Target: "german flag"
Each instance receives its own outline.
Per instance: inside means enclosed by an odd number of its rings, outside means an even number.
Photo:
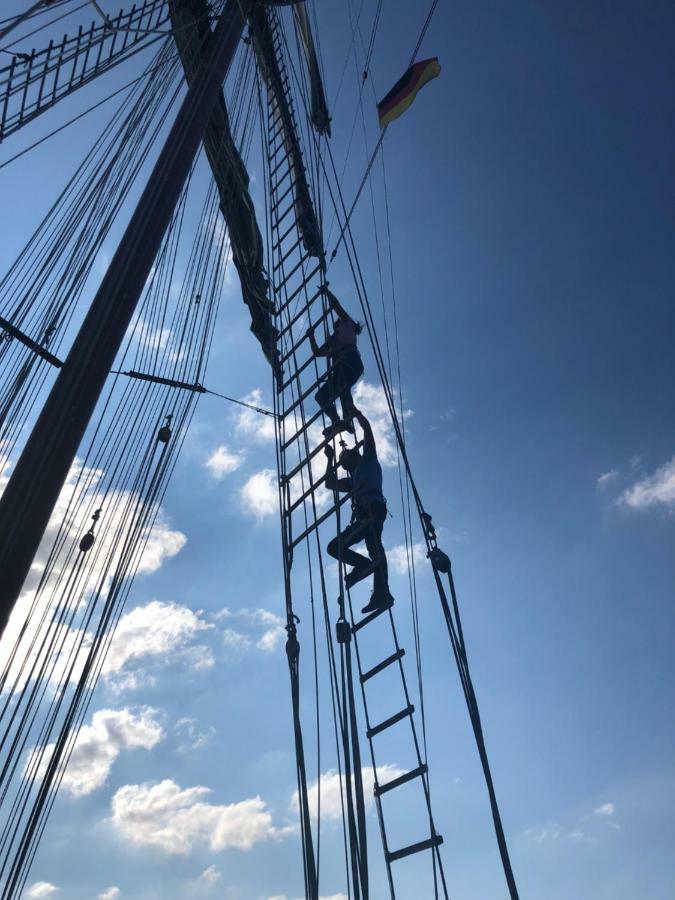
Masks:
[[[419,90],[428,82],[439,75],[441,68],[437,56],[413,64],[405,73],[377,106],[380,127],[383,128],[404,113],[413,102]]]

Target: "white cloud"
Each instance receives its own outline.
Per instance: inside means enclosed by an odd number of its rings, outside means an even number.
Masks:
[[[141,749],[150,750],[163,739],[163,730],[156,718],[156,710],[145,707],[136,712],[127,708],[119,710],[100,709],[93,715],[91,724],[82,727],[75,741],[71,755],[61,783],[63,788],[74,797],[86,796],[105,783],[115,761],[123,750]],[[46,746],[40,759],[36,747],[29,752],[23,775],[33,778],[42,778],[45,774],[55,747],[53,743]]]
[[[42,898],[51,896],[56,893],[59,892],[60,888],[48,882],[40,881],[35,883],[27,890],[27,898]]]
[[[675,455],[671,460],[662,466],[652,475],[638,482],[623,493],[617,502],[628,506],[634,509],[643,509],[660,504],[669,507],[675,507]]]
[[[215,886],[222,878],[222,873],[218,871],[215,865],[211,865],[201,873],[199,877],[201,882],[211,887]]]
[[[613,816],[615,812],[615,807],[613,803],[609,802],[604,804],[600,806],[593,811],[596,816]]]
[[[240,468],[244,461],[244,454],[233,452],[223,444],[215,449],[205,462],[205,466],[216,480],[222,480],[223,477],[235,471]]]
[[[235,426],[236,432],[240,439],[251,441],[255,443],[272,443],[275,439],[274,420],[272,416],[267,416],[245,407],[241,407],[236,414]],[[241,399],[245,403],[264,408],[262,389],[255,389]]]
[[[262,633],[256,642],[256,646],[261,650],[267,652],[273,652],[286,637],[286,633],[283,619],[272,612],[262,609],[258,609],[251,613],[252,621],[262,629]]]
[[[321,895],[318,900],[348,900],[347,894],[342,893],[338,893],[329,896]],[[286,895],[275,895],[268,898],[268,900],[289,900]],[[295,898],[295,900],[301,900],[301,898]]]
[[[387,557],[390,568],[395,574],[404,575],[408,573],[410,558],[410,554],[405,544],[401,544],[392,547],[387,550]],[[414,543],[412,546],[412,559],[416,567],[423,565],[426,560],[426,546],[421,543]]]
[[[259,796],[228,805],[212,804],[207,799],[211,792],[207,787],[198,786],[182,790],[173,780],[168,779],[156,784],[126,785],[113,795],[111,822],[121,834],[137,845],[154,846],[168,853],[185,855],[198,845],[206,846],[215,852],[229,849],[249,850],[258,843],[283,837],[294,829],[274,827],[268,806]]]
[[[375,438],[379,460],[383,466],[391,467],[397,465],[396,440],[384,389],[362,380],[358,382],[353,391],[354,402],[369,420]],[[407,418],[412,415],[412,411],[404,408],[403,416]],[[398,403],[394,397],[397,413],[399,413]]]
[[[202,749],[212,742],[217,730],[211,725],[204,731],[199,731],[197,720],[193,718],[183,717],[176,722],[174,728],[179,740],[177,749],[179,753],[186,753]]]
[[[129,492],[105,492],[103,471],[83,467],[81,461],[76,460],[61,492],[21,596],[14,609],[0,647],[0,669],[5,667],[16,643],[20,642],[6,678],[6,690],[15,683],[15,689],[21,689],[29,678],[33,663],[40,659],[39,667],[49,652],[50,658],[46,663],[53,685],[64,675],[69,655],[81,640],[80,659],[73,670],[72,679],[76,680],[80,673],[80,665],[91,642],[74,621],[71,628],[57,622],[50,614],[61,594],[53,589],[66,567],[71,565],[69,554],[90,527],[92,509],[102,508],[103,512],[96,530],[95,554],[77,588],[83,597],[96,588],[106,590],[123,551],[124,541],[119,541],[124,511],[134,504],[134,495]],[[160,509],[154,527],[141,535],[140,542],[147,541],[139,560],[138,569],[140,574],[152,574],[182,549],[186,542],[185,534],[172,529]],[[36,589],[58,533],[58,548],[51,560],[52,572],[36,597]],[[85,620],[86,604],[82,603],[80,623]]]
[[[201,616],[188,608],[174,603],[153,600],[149,604],[135,608],[121,617],[102,669],[103,674],[114,687],[134,687],[146,680],[142,673],[128,671],[133,664],[153,662],[163,664],[172,662],[179,658],[198,670],[210,667],[215,662],[209,648],[189,646],[199,634],[212,628]]]
[[[607,483],[616,478],[619,474],[617,470],[613,469],[601,474],[597,479],[597,483],[600,488],[604,488],[607,484]]]
[[[278,490],[276,473],[271,469],[265,469],[252,475],[242,487],[240,493],[240,497],[243,509],[245,513],[255,516],[259,521],[267,517],[278,513]]]
[[[225,628],[222,633],[222,638],[224,646],[236,654],[242,653],[251,648],[251,641],[249,637],[242,633],[230,628]]]
[[[549,841],[555,841],[559,839],[563,833],[560,824],[553,822],[549,822],[544,827],[536,829],[526,829],[525,836],[533,840],[540,845]]]
[[[321,807],[321,814],[323,819],[337,821],[342,820],[342,805],[340,775],[336,770],[329,770],[322,774],[319,781],[314,781],[308,785],[308,799],[311,814],[316,817],[318,808],[319,792],[320,787]],[[374,798],[374,775],[372,767],[362,767],[362,776],[365,804],[367,809],[372,806]],[[404,774],[404,770],[394,765],[386,764],[377,767],[378,782],[382,784],[392,780]],[[297,790],[291,800],[291,808],[295,813],[299,808]]]
[[[284,619],[268,610],[262,609],[251,610],[246,608],[242,608],[235,612],[228,609],[221,610],[217,615],[216,619],[225,619],[237,628],[225,627],[222,632],[222,638],[226,647],[238,652],[243,652],[255,648],[267,653],[274,652],[286,638]]]
[[[97,895],[97,900],[116,900],[120,897],[121,893],[119,888],[115,886],[111,886],[103,891]]]
[[[172,530],[161,512],[160,512],[148,537],[138,568],[138,574],[151,574],[155,572],[168,560],[180,552],[187,542],[186,536],[179,531]]]

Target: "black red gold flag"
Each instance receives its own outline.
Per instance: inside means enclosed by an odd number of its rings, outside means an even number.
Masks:
[[[380,127],[383,128],[407,110],[414,100],[419,90],[428,82],[439,75],[441,67],[437,57],[419,61],[411,66],[377,106]]]

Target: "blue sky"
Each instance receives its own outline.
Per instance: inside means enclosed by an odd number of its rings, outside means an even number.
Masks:
[[[385,150],[409,450],[421,492],[453,560],[476,689],[521,897],[554,900],[671,900],[675,894],[675,730],[672,717],[675,454],[673,338],[673,10],[667,3],[440,4],[421,53],[439,56],[444,70],[386,135]],[[280,627],[283,599],[278,521],[267,495],[275,451],[264,421],[212,398],[203,398],[166,499],[159,549],[136,584],[117,643],[87,720],[89,731],[54,810],[31,875],[32,896],[150,898],[216,897],[241,900],[299,897],[303,893],[293,803],[294,769],[287,670]],[[484,788],[432,580],[423,572],[419,579],[433,799],[451,895],[459,900],[506,898]],[[3,270],[9,264],[108,117],[113,103],[0,172],[0,189],[10,211],[0,222]],[[269,376],[233,282],[228,285],[206,383],[215,390],[270,403]],[[401,75],[423,18],[416,4],[385,2],[371,70],[379,97]],[[341,4],[323,4],[318,16],[329,98],[334,99],[350,40],[349,20]],[[136,73],[133,62],[5,142],[4,159]],[[339,166],[344,161],[356,104],[359,67],[351,59],[333,116],[333,148]],[[347,169],[344,195],[352,197],[378,133],[369,85],[365,87],[366,143],[358,120]],[[366,191],[354,220],[368,290],[379,308],[379,285],[370,201]],[[324,824],[322,894],[332,899],[345,891],[337,821]],[[402,643],[413,651],[405,577],[392,569]],[[304,707],[312,706],[307,598],[297,597],[303,625]],[[330,270],[331,286],[348,305],[353,294],[343,253]],[[386,896],[374,817],[370,813],[374,897]],[[378,401],[372,355],[367,349],[364,402],[372,413]],[[421,896],[415,866],[401,870],[401,898]],[[325,751],[321,770],[330,796],[330,722],[327,708],[322,723]],[[384,535],[388,549],[402,542],[401,517],[395,513]],[[404,748],[392,738],[382,762],[405,768]],[[393,811],[394,826],[423,825],[413,808]],[[376,166],[374,188],[379,228],[383,211],[381,170]],[[362,17],[366,42],[376,4],[367,0]],[[396,471],[388,468],[384,483],[391,498],[397,495]],[[253,156],[254,198],[261,202],[259,165]]]

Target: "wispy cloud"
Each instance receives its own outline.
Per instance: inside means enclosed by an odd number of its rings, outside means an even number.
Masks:
[[[609,482],[616,478],[619,474],[617,470],[613,469],[601,474],[597,479],[597,485],[601,488],[606,487]]]
[[[241,652],[255,648],[266,653],[273,653],[286,638],[286,633],[283,619],[270,611],[262,608],[253,610],[245,608],[234,611],[225,608],[216,614],[216,619],[228,621],[233,627],[227,627],[223,629],[222,635],[225,646],[237,652]]]
[[[226,475],[230,474],[240,468],[244,461],[245,457],[245,453],[231,451],[226,445],[220,445],[209,455],[204,464],[211,474],[216,480],[222,480]]]
[[[147,707],[134,711],[127,708],[119,710],[104,709],[94,713],[91,724],[83,726],[76,737],[70,758],[61,783],[62,788],[75,797],[85,796],[104,785],[116,759],[125,750],[141,749],[150,750],[161,741],[164,735],[163,730],[157,719],[157,710]],[[34,747],[29,753],[23,775],[34,779],[44,777],[56,745],[52,743],[41,750]]]
[[[260,843],[283,837],[296,829],[275,827],[269,807],[259,796],[230,804],[214,804],[209,801],[211,789],[201,786],[182,789],[173,780],[167,779],[156,784],[125,785],[113,795],[111,822],[121,835],[138,845],[156,847],[170,854],[187,855],[195,846],[208,846],[213,852],[231,849],[248,850]]]
[[[216,734],[216,729],[212,726],[208,726],[204,731],[200,730],[196,719],[189,717],[182,717],[175,724],[174,729],[178,739],[178,744],[177,751],[182,754],[203,749],[211,743]]]
[[[529,828],[524,832],[524,836],[539,845],[562,840],[566,840],[576,842],[584,838],[584,834],[580,829],[566,830],[561,825],[553,821],[549,821],[546,825],[536,828]]]
[[[617,502],[635,509],[644,509],[659,505],[669,507],[675,507],[675,456],[657,470],[654,474],[639,481],[622,493]]]

